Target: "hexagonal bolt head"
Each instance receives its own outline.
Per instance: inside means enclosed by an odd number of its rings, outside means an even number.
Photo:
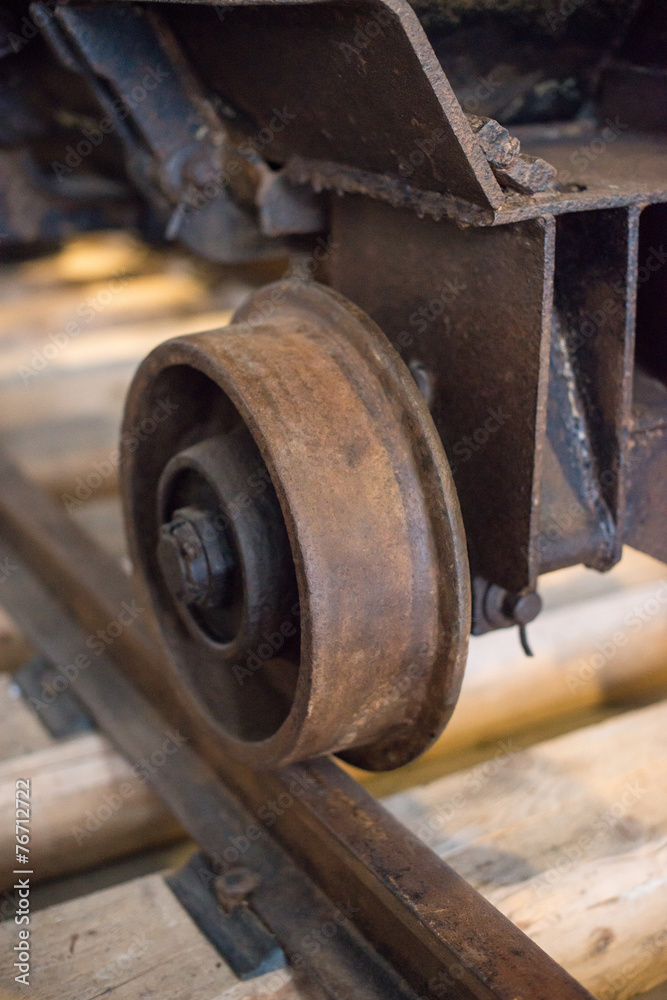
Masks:
[[[209,514],[195,507],[186,507],[175,511],[171,520],[161,526],[157,552],[157,558],[165,581],[173,597],[187,606],[193,605],[205,609],[220,608],[231,601],[231,580],[235,562],[234,555],[223,531],[218,528]]]

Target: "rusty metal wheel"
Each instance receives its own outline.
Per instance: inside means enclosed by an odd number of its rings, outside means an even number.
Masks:
[[[235,316],[231,327],[170,340],[153,351],[139,368],[128,397],[122,439],[123,490],[132,557],[151,602],[191,711],[200,714],[231,755],[256,767],[274,767],[332,752],[365,769],[389,769],[405,763],[424,750],[442,730],[456,702],[466,652],[470,617],[467,560],[458,503],[444,453],[425,404],[406,368],[377,326],[340,295],[318,285],[283,283],[260,290]]]

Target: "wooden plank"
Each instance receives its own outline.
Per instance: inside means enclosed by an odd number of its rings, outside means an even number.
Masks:
[[[182,911],[159,876],[150,876],[145,879],[86,897],[58,908],[59,914],[35,914],[32,935],[40,985],[44,1000],[91,998],[115,985],[116,997],[135,997],[150,990],[158,996],[210,996],[233,981],[230,973],[193,925],[183,918]],[[53,919],[59,917],[54,941],[48,931],[54,927]]]
[[[646,554],[625,545],[621,560],[610,571],[601,573],[583,566],[575,566],[545,574],[539,578],[538,588],[543,601],[544,611],[549,612],[558,608],[637,587],[652,581],[664,578],[667,574],[667,569],[664,563]]]
[[[32,293],[37,290],[67,284],[81,284],[103,279],[122,272],[133,274],[158,269],[166,255],[149,247],[127,232],[119,230],[112,230],[72,236],[67,242],[54,253],[12,264],[5,263],[0,271],[0,298],[4,300],[18,298]]]
[[[91,1000],[102,993],[119,999],[153,995],[196,1000],[299,1000],[315,1000],[321,996],[314,986],[285,969],[241,984],[198,931],[167,888],[161,875],[150,875],[34,914],[31,921],[34,972],[31,984],[41,1000]],[[619,992],[629,971],[622,974],[608,973],[599,996],[604,1000],[633,994]],[[610,943],[610,933],[599,934],[588,951],[589,961],[598,961]],[[13,985],[9,968],[0,972],[0,987],[4,998],[22,995]],[[9,950],[14,943],[15,929],[12,924],[0,925],[0,946]],[[651,951],[640,943],[633,961],[628,961],[628,970],[644,965]]]
[[[64,419],[73,413],[94,409],[95,376],[108,395],[118,395],[117,388],[121,379],[127,381],[132,370],[147,353],[164,340],[203,330],[215,329],[227,325],[231,317],[230,310],[211,308],[198,308],[184,316],[176,314],[153,315],[138,322],[115,323],[79,333],[46,359],[48,363],[33,374],[22,370],[23,365],[31,367],[40,345],[10,342],[3,344],[0,327],[0,378],[3,388],[3,422],[14,425],[33,413]],[[83,383],[86,375],[93,380],[93,390],[88,390],[82,385],[80,398],[71,398],[67,386]],[[31,389],[43,390],[32,396]]]
[[[190,272],[136,275],[117,274],[95,282],[35,291],[31,294],[10,300],[4,300],[0,320],[0,338],[8,345],[21,338],[24,344],[25,363],[30,363],[31,348],[38,347],[42,341],[55,331],[65,331],[67,341],[73,345],[82,333],[107,326],[113,321],[120,328],[122,324],[160,315],[190,312],[201,309],[207,290],[204,284]],[[61,352],[56,344],[55,356]]]
[[[582,725],[582,713],[605,708],[610,714],[630,702],[657,700],[667,695],[667,570],[658,563],[662,573],[657,580],[544,612],[531,626],[530,636],[536,656],[528,659],[520,650],[514,630],[505,630],[472,639],[460,697],[450,722],[439,740],[422,758],[393,775],[377,774],[360,779],[378,796],[397,790],[396,781],[404,788],[431,780],[444,770],[462,766],[461,752],[480,745],[481,756],[494,754],[497,741],[531,731],[533,740],[540,738],[540,729],[557,720],[571,720],[570,727]]]
[[[108,860],[172,842],[185,836],[167,808],[131,766],[113,750],[106,739],[98,734],[89,734],[62,741],[50,741],[45,747],[0,762],[0,889],[12,885],[15,849],[14,826],[15,787],[18,779],[30,779],[33,821],[31,827],[30,855],[35,882],[87,869]],[[21,720],[26,721],[26,712],[18,705]]]
[[[623,1000],[662,982],[667,974],[667,836],[618,855],[583,861],[567,868],[568,861],[564,857],[558,883],[545,893],[542,875],[530,880],[526,884],[490,893],[488,897],[511,919],[517,921],[525,932],[603,1000]]]
[[[116,439],[117,419],[101,412],[55,426],[33,425],[27,424],[2,433],[2,443],[29,477],[47,491],[57,502],[65,507],[84,489],[84,496],[99,497],[117,493],[118,472],[117,445],[109,446],[109,441]],[[92,489],[86,481],[95,484]]]
[[[118,442],[125,394],[140,360],[157,344],[170,337],[226,325],[231,315],[228,310],[211,310],[184,317],[170,315],[126,327],[116,326],[79,335],[69,341],[36,372],[31,367],[37,356],[22,342],[12,351],[0,350],[0,425],[4,447],[19,461],[28,474],[64,503],[69,496],[93,497],[115,492],[117,488]]]
[[[667,702],[663,702],[522,750],[511,738],[502,744],[496,757],[473,768],[387,799],[384,804],[406,825],[594,993],[608,1000],[622,1000],[663,981],[667,976],[667,801]]]
[[[555,715],[573,713],[579,709],[601,703],[616,704],[634,691],[667,691],[667,573],[666,569],[659,580],[573,605],[567,605],[544,614],[532,624],[530,634],[535,656],[529,659],[516,650],[516,637],[510,630],[471,640],[471,653],[461,698],[437,752],[481,741],[491,741]]]
[[[667,981],[639,995],[633,1000],[667,1000]]]
[[[654,693],[665,680],[667,657],[664,654],[667,632],[663,619],[653,617],[643,625],[635,642],[633,633],[629,635],[630,645],[619,646],[601,667],[580,671],[596,654],[595,643],[614,634],[628,610],[626,599],[598,604],[594,598],[604,590],[616,599],[614,572],[603,577],[577,569],[546,577],[545,588],[548,608],[553,608],[530,630],[532,643],[540,650],[536,661],[528,661],[508,651],[511,644],[517,647],[514,634],[503,633],[473,641],[473,654],[469,676],[473,677],[465,689],[460,707],[445,742],[435,751],[436,756],[473,742],[510,735],[529,723],[552,718],[554,713],[571,713],[580,707],[609,703],[642,690]],[[564,908],[568,896],[577,899],[584,919],[603,918],[602,929],[609,928],[612,938],[606,933],[582,944],[580,961],[591,965],[586,974],[593,975],[602,958],[615,945],[613,935],[624,936],[629,941],[625,965],[642,964],[635,953],[652,949],[646,939],[632,934],[647,918],[649,904],[658,906],[661,870],[664,871],[664,843],[659,837],[628,849],[620,840],[617,853],[578,860],[558,880]],[[51,411],[48,395],[54,386],[51,402],[66,407],[68,396],[77,408],[79,416],[95,412],[95,391],[100,387],[120,384],[129,377],[131,367],[126,360],[139,349],[152,346],[153,329],[144,330],[146,324],[135,324],[134,335],[126,316],[118,337],[114,327],[105,332],[99,341],[100,354],[94,336],[83,334],[43,381],[38,419],[47,419]],[[553,926],[554,897],[551,894],[546,909],[540,909],[545,894],[541,871],[516,883],[511,880],[517,870],[509,863],[503,877],[510,880],[509,885],[489,883],[488,897],[507,911],[526,914],[529,902],[538,916],[524,927],[546,948],[538,935],[546,933],[547,940],[555,938]],[[655,562],[647,568],[647,577],[627,572],[628,563],[622,564],[626,583],[633,584],[635,601],[650,601],[655,589],[638,586],[644,579],[656,579],[664,573]],[[618,898],[600,899],[598,889],[606,880],[607,885],[619,885],[632,903],[626,927],[613,923],[618,917]],[[556,643],[562,638],[565,624],[580,644],[572,654],[573,645],[564,659],[558,656]],[[19,451],[26,433],[25,417],[12,406],[8,421],[16,431]],[[557,943],[573,951],[577,945],[577,929],[570,924],[561,927]],[[79,453],[79,465],[72,465],[77,474],[107,455],[101,450]],[[592,622],[605,623],[588,647],[581,645],[581,636]],[[68,469],[59,482],[50,470],[43,478],[51,476],[58,493],[66,489],[74,474]],[[642,872],[653,890],[638,893],[633,873]],[[588,609],[581,615],[566,607],[576,598],[587,598]],[[90,375],[86,367],[100,363],[109,364],[109,372],[101,371],[99,381]],[[601,995],[612,997],[612,989],[617,989],[617,980],[602,981]],[[109,413],[117,413],[120,394],[115,389],[109,398]],[[91,379],[90,392],[72,393],[75,381],[82,386]],[[238,997],[265,995],[263,984],[258,984],[258,993],[238,993]],[[247,989],[245,983],[232,987],[225,997]],[[104,534],[104,518],[99,518],[93,531]],[[549,788],[550,774],[548,770],[538,779]],[[503,849],[509,857],[514,849],[511,837]],[[569,809],[570,799],[566,794],[561,803],[561,810]],[[162,340],[162,319],[154,326]],[[593,887],[590,892],[579,892],[582,883]],[[568,697],[563,699],[562,682],[568,686]],[[485,820],[492,829],[495,812]],[[509,739],[510,759],[514,758],[514,746]],[[508,829],[513,830],[513,819],[506,818]],[[660,911],[656,908],[656,926],[659,925]],[[114,383],[104,381],[113,372]],[[573,677],[586,682],[572,684]],[[30,428],[31,434],[38,430],[38,424]],[[86,520],[82,509],[80,520]]]
[[[5,447],[21,461],[30,475],[57,495],[65,493],[82,477],[94,472],[98,465],[118,464],[114,455],[125,392],[138,363],[156,344],[170,337],[226,325],[231,315],[229,305],[251,287],[238,278],[222,297],[212,286],[216,269],[198,268],[178,252],[155,253],[128,237],[106,234],[79,239],[54,256],[0,270],[0,419]],[[115,489],[115,472],[103,478],[101,492]]]
[[[592,910],[597,918],[603,911],[599,891],[588,898],[577,892],[579,880],[599,886],[605,871],[610,881],[631,877],[629,896],[636,905],[621,910],[612,904],[614,919],[606,918],[612,934],[626,945],[625,965],[646,938],[646,914],[660,916],[664,883],[655,883],[655,870],[664,859],[664,851],[651,842],[627,852],[634,830],[667,830],[667,801],[662,793],[667,772],[667,705],[640,712],[642,740],[636,740],[637,712],[608,724],[541,745],[522,755],[510,738],[499,757],[468,772],[448,778],[389,801],[401,819],[548,951],[554,937],[559,948],[584,938]],[[162,830],[163,810],[150,795],[124,803],[111,821],[105,816],[124,779],[132,779],[132,771],[99,736],[73,739],[51,751],[10,763],[0,774],[0,829],[9,830],[15,777],[33,775],[33,795],[40,811],[40,824],[33,842],[36,871],[42,877],[79,869],[156,842],[150,831]],[[577,914],[581,921],[569,922],[569,938],[561,923],[543,926],[543,909],[553,917],[555,903],[550,887],[551,871],[564,866],[566,872],[558,879],[560,907]],[[596,844],[603,857],[589,860],[585,873],[580,870],[577,845],[592,822],[596,829]],[[9,697],[9,679],[4,676],[4,716],[16,715],[18,728],[36,720],[25,704]],[[623,795],[635,787],[642,793],[632,798],[632,821],[610,815],[616,801],[623,805]],[[10,883],[13,841],[10,837],[0,851],[5,886]],[[568,966],[568,955],[552,949],[552,954],[588,985],[579,967]],[[517,864],[520,870],[547,872],[517,885]],[[589,799],[609,807],[591,821]],[[657,890],[637,895],[636,888],[644,876]],[[553,814],[559,816],[561,837],[554,839]],[[557,766],[564,768],[572,781],[558,780]],[[667,967],[651,974],[653,981],[667,973]],[[456,815],[456,826],[451,830],[450,813]],[[591,959],[585,951],[580,960],[584,965]],[[98,824],[97,810],[102,809],[103,822]],[[640,905],[643,923],[635,911]]]
[[[4,761],[52,746],[55,742],[37,716],[26,703],[8,674],[0,674],[0,763]],[[6,832],[4,826],[0,831],[0,835],[4,836]]]
[[[193,923],[164,882],[163,876],[157,873],[35,913],[30,918],[32,966],[29,991],[15,982],[7,960],[0,972],[0,989],[3,1000],[13,1000],[29,992],[43,1000],[92,1000],[102,995],[121,1000],[164,997],[173,1000],[276,1000],[325,1000],[320,992],[302,980],[298,987],[291,972],[283,970],[241,983]],[[11,922],[0,925],[0,951],[8,956],[17,940],[17,927]]]
[[[33,648],[23,634],[16,626],[11,618],[0,605],[0,671],[12,672],[18,669],[33,653]],[[0,587],[0,600],[2,595]]]
[[[131,565],[128,555],[122,515],[117,496],[101,497],[93,497],[77,506],[70,505],[69,514],[84,531],[100,545],[104,548],[106,552],[116,559],[127,572],[131,574]]]

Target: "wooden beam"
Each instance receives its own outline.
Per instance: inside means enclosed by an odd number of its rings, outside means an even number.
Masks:
[[[667,702],[662,702],[524,749],[510,737],[500,746],[496,757],[476,766],[384,800],[388,809],[601,1000],[624,1000],[667,979],[667,798]]]
[[[24,701],[18,689],[8,674],[0,674],[0,763],[15,758],[52,746],[55,742],[34,711]],[[0,828],[1,836],[9,835],[14,830],[8,826]]]
[[[0,767],[0,890],[12,886],[16,843],[14,835],[15,793],[17,779],[29,779],[31,784],[32,814],[30,837],[30,858],[35,882],[77,872],[138,851],[174,842],[186,836],[168,809],[128,763],[115,752],[105,738],[98,734],[88,734],[68,740],[48,742],[45,747],[4,760]],[[26,720],[26,711],[18,713]]]
[[[29,989],[15,983],[9,961],[0,971],[0,994],[4,1000],[16,1000],[28,994],[39,996],[40,1000],[91,1000],[107,994],[118,1000],[135,1000],[139,997],[179,1000],[325,1000],[313,984],[296,985],[293,973],[281,970],[241,983],[195,925],[159,874],[139,878],[35,913],[30,918],[32,965]],[[18,940],[16,924],[11,921],[0,924],[0,950],[9,956]]]

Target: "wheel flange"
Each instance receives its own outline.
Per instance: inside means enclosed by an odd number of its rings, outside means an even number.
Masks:
[[[323,287],[284,282],[258,291],[225,329],[178,338],[161,345],[141,364],[127,399],[122,460],[123,489],[132,558],[148,593],[188,705],[233,756],[254,766],[276,767],[326,753],[337,753],[362,768],[385,769],[402,765],[425,749],[441,731],[455,704],[466,654],[470,615],[467,560],[458,504],[446,459],[425,403],[409,373],[380,330],[343,297]],[[129,433],[167,399],[171,415],[138,443]]]

